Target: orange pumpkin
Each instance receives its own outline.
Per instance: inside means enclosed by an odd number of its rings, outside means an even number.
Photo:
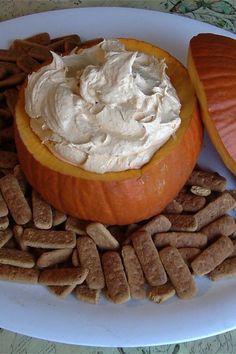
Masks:
[[[215,34],[203,33],[192,38],[190,42],[188,60],[188,67],[191,79],[195,87],[200,104],[202,114],[202,118],[207,129],[209,135],[214,145],[221,157],[227,167],[236,175],[236,40]]]
[[[132,39],[121,39],[127,50],[136,51],[141,51],[159,58],[165,58],[168,66],[167,72],[176,89],[182,105],[181,113],[182,123],[176,134],[155,154],[149,163],[139,169],[120,172],[100,174],[89,172],[58,159],[44,146],[32,131],[29,124],[29,117],[24,110],[24,87],[20,93],[15,116],[15,137],[20,163],[27,178],[33,187],[50,203],[56,208],[66,213],[81,219],[102,222],[108,224],[127,224],[146,219],[161,212],[165,207],[177,194],[184,184],[194,167],[199,154],[202,142],[202,127],[198,112],[194,91],[186,69],[173,57],[165,51],[150,44]]]

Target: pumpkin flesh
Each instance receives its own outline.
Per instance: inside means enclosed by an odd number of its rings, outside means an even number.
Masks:
[[[24,109],[24,87],[21,91],[16,109],[15,130],[16,145],[21,166],[29,182],[46,200],[59,210],[81,219],[102,222],[108,224],[127,224],[140,221],[159,213],[177,194],[186,181],[196,163],[202,143],[202,129],[193,88],[186,70],[178,61],[163,50],[146,43],[131,39],[121,39],[128,50],[140,51],[166,59],[168,67],[167,73],[176,89],[182,105],[181,113],[182,123],[176,134],[159,150],[155,154],[149,163],[138,169],[112,173],[112,172],[100,174],[89,172],[58,159],[44,146],[32,131],[29,124],[29,118]]]

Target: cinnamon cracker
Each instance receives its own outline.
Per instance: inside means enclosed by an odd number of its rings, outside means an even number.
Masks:
[[[27,246],[39,248],[53,249],[72,248],[74,248],[76,244],[76,237],[74,232],[68,231],[41,230],[29,228],[24,229],[23,237],[23,241],[25,244]]]
[[[164,214],[178,214],[182,213],[183,209],[183,206],[175,199],[173,200],[167,205],[163,211]]]
[[[99,254],[95,243],[90,237],[86,236],[82,236],[77,238],[77,249],[79,260],[81,266],[88,269],[89,273],[86,279],[86,283],[90,289],[103,289],[105,285],[105,282],[103,273]]]
[[[146,294],[145,286],[145,280],[144,278],[142,269],[138,259],[132,246],[130,245],[125,245],[122,249],[122,253],[123,261],[128,281],[130,289],[131,298],[136,299],[141,299],[145,298]]]
[[[79,261],[77,249],[75,248],[72,253],[71,261],[73,266],[75,267],[79,267],[80,266],[80,262]]]
[[[176,292],[174,288],[170,282],[167,282],[167,283],[160,286],[154,287],[153,287],[149,290],[148,295],[149,299],[159,304],[160,303],[162,303],[166,301],[175,295]]]
[[[197,222],[193,215],[185,214],[167,214],[166,216],[169,220],[171,224],[170,230],[173,231],[193,232],[197,230],[198,226]]]
[[[232,240],[234,249],[233,251],[228,258],[231,258],[236,257],[236,240],[234,240],[236,239]]]
[[[7,216],[2,216],[4,217],[0,217],[0,231],[5,230],[8,228],[9,224],[9,220]]]
[[[73,285],[59,286],[48,286],[48,289],[56,296],[62,299],[64,299],[69,295],[70,295],[75,288],[76,288],[76,284],[71,284]]]
[[[233,252],[234,248],[233,242],[231,241],[229,237],[225,236],[221,236],[218,240],[213,243],[208,247],[204,250],[192,261],[191,266],[193,270],[194,274],[199,275],[197,276],[202,276],[209,273],[227,258]]]
[[[45,32],[41,32],[27,38],[25,38],[26,41],[36,43],[42,45],[48,45],[50,42],[50,37],[49,33]]]
[[[202,187],[218,192],[222,192],[225,190],[227,182],[225,178],[222,176],[215,172],[206,171],[198,170],[194,170],[189,178],[186,183],[187,185],[192,186],[198,186]]]
[[[208,274],[208,276],[211,280],[215,281],[220,280],[222,279],[236,276],[236,257],[234,257],[225,260],[212,271]]]
[[[98,303],[101,290],[97,289],[91,289],[89,288],[85,285],[77,285],[75,289],[75,295],[77,299],[91,304],[96,304]]]
[[[132,236],[132,240],[133,246],[137,255],[143,271],[147,281],[151,286],[157,286],[166,283],[167,277],[163,266],[160,259],[159,254],[152,239],[148,233],[144,231],[136,231]]]
[[[40,268],[44,268],[52,266],[56,264],[64,262],[69,258],[72,253],[72,249],[68,248],[64,248],[66,249],[59,249],[42,253],[39,257],[37,261],[37,266]]]
[[[178,248],[178,250],[181,256],[189,268],[190,266],[191,268],[191,262],[201,253],[201,249],[193,247],[184,247],[182,248]]]
[[[28,203],[23,194],[18,181],[14,176],[9,174],[5,176],[0,179],[0,188],[4,199],[14,220],[17,224],[21,225],[25,224],[31,220],[32,216],[31,210]]]
[[[18,72],[20,73],[13,74],[4,79],[0,81],[0,89],[3,90],[7,88],[22,84],[23,82],[26,78],[27,74],[24,72]]]
[[[24,54],[20,56],[19,57],[17,60],[17,64],[19,68],[23,71],[28,74],[32,73],[32,72],[37,70],[38,67],[39,69],[40,64],[37,60],[33,59],[30,55],[26,54]]]
[[[1,248],[10,240],[13,235],[12,230],[8,228],[9,229],[3,230],[5,231],[0,231],[0,248]]]
[[[206,202],[206,198],[203,196],[198,196],[191,193],[185,193],[181,192],[176,198],[177,202],[181,205],[184,212],[196,212],[203,208],[205,206]]]
[[[17,154],[13,152],[9,151],[5,151],[1,150],[0,157],[0,168],[10,168],[10,169],[15,167],[15,166],[18,162]]]
[[[35,284],[38,283],[39,272],[38,270],[33,268],[31,269],[24,268],[12,266],[10,265],[0,264],[0,280],[16,282],[21,283]]]
[[[67,220],[67,217],[65,213],[59,211],[51,206],[52,211],[52,215],[53,223],[52,221],[53,226],[56,226],[60,225]]]
[[[119,242],[112,235],[103,224],[93,222],[95,223],[89,223],[86,228],[86,231],[88,235],[92,238],[98,247],[99,248],[105,250],[115,250],[119,248]]]
[[[176,291],[176,294],[182,299],[189,299],[196,295],[197,291],[196,285],[190,271],[188,267],[181,256],[177,248],[169,246],[160,251],[160,257],[166,271]]]
[[[230,193],[225,192],[222,194],[214,200],[206,205],[206,206],[195,214],[194,213],[194,217],[198,225],[197,230],[201,229],[208,224],[212,222],[218,218],[224,215],[234,208],[236,203],[234,199],[230,194]]]
[[[50,285],[63,286],[83,283],[86,278],[88,274],[88,270],[83,268],[55,268],[51,269],[46,269],[41,271],[39,277],[39,283],[43,284],[44,285]]]
[[[3,217],[8,215],[8,209],[5,201],[2,195],[1,190],[0,192],[0,217]]]
[[[14,167],[13,174],[16,178],[17,179],[21,189],[24,195],[26,193],[27,189],[27,187],[28,183],[24,174],[19,164],[18,164]]]
[[[32,205],[33,219],[34,223],[37,228],[46,230],[51,228],[53,223],[53,219],[51,206],[34,190],[32,192]]]
[[[0,264],[6,264],[19,267],[26,268],[33,268],[35,264],[35,262],[33,256],[28,252],[20,250],[14,249],[1,248],[0,251]]]
[[[86,235],[86,227],[88,224],[88,222],[84,221],[74,217],[70,216],[68,216],[65,226],[65,230],[72,231],[79,235]]]
[[[152,235],[158,232],[163,232],[168,231],[171,227],[171,223],[167,217],[163,215],[158,215],[154,217],[148,222],[139,229],[140,231],[144,231]]]
[[[52,57],[50,51],[46,46],[40,45],[41,44],[30,42],[32,41],[25,40],[15,39],[11,46],[12,51],[17,51],[22,54],[27,54],[40,61],[50,61]]]
[[[15,239],[21,250],[26,251],[28,250],[28,247],[24,244],[23,239],[23,231],[24,231],[23,227],[19,225],[15,225],[13,228],[13,234]]]
[[[160,248],[168,246],[172,246],[177,248],[186,247],[193,247],[202,248],[206,246],[207,242],[207,237],[205,234],[198,232],[167,232],[165,233],[157,233],[153,238],[154,243],[157,248]]]
[[[235,219],[232,217],[228,215],[224,215],[211,223],[210,223],[201,229],[201,232],[207,235],[208,239],[208,242],[212,241],[218,236],[222,235],[226,236],[230,236],[232,234],[236,231],[236,226]]]
[[[107,297],[113,302],[119,304],[126,302],[130,299],[130,291],[128,283],[120,255],[117,251],[106,251],[102,256],[102,262],[107,290]]]

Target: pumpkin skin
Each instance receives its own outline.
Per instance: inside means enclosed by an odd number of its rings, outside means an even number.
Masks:
[[[202,118],[212,142],[225,164],[232,173],[236,176],[236,41],[230,38],[218,35],[206,33],[202,33],[192,38],[189,45],[188,62],[188,69],[200,103]]]
[[[201,147],[203,136],[202,126],[197,106],[194,90],[187,72],[180,62],[165,51],[150,44],[132,39],[121,39],[127,50],[139,51],[165,59],[168,66],[167,72],[177,92],[182,104],[181,115],[182,121],[180,127],[174,136],[162,147],[158,150],[150,161],[140,169],[111,173],[100,174],[89,172],[58,159],[44,146],[32,131],[29,124],[29,117],[24,110],[24,86],[21,90],[16,108],[15,119],[15,137],[19,160],[23,170],[30,184],[52,205],[59,210],[84,220],[96,221],[111,225],[116,224],[128,224],[149,218],[161,212],[165,207],[178,193],[186,181],[195,166]]]

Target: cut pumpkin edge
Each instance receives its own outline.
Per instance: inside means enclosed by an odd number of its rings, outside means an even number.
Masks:
[[[187,65],[189,74],[195,89],[196,93],[199,103],[201,115],[202,120],[205,127],[212,143],[226,167],[236,176],[236,162],[231,156],[222,141],[215,125],[208,110],[208,106],[207,97],[205,91],[204,86],[199,76],[195,65],[193,56],[190,47],[188,53]]]

